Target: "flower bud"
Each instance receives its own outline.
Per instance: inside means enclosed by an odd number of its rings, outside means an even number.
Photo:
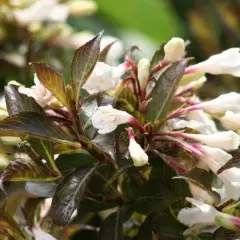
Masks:
[[[138,64],[138,78],[141,89],[144,89],[146,87],[148,80],[149,75],[150,61],[148,59],[144,58],[140,60]]]
[[[95,2],[91,1],[87,0],[89,1],[84,0],[78,1],[74,0],[76,1],[71,1],[67,3],[67,4],[70,14],[74,15],[87,16],[92,15],[97,9],[97,4]]]
[[[148,163],[148,157],[147,155],[140,145],[136,142],[134,138],[134,134],[132,128],[128,128],[127,130],[129,135],[129,145],[128,150],[129,148],[129,153],[133,161],[135,167],[140,167]]]
[[[234,113],[230,111],[227,111],[224,116],[220,118],[221,123],[227,128],[233,130],[238,131],[236,130],[240,130],[240,114],[238,113]]]
[[[164,55],[164,60],[165,60],[169,62],[175,62],[183,58],[185,53],[185,47],[184,40],[180,38],[175,37],[168,41],[167,43],[164,47],[165,57]]]
[[[198,141],[211,147],[218,148],[228,151],[237,149],[240,143],[239,135],[232,131],[222,131],[224,132],[219,132],[212,134],[207,135],[201,134],[183,134],[184,137],[192,139]]]

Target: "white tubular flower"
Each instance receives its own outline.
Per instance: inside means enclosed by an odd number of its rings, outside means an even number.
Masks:
[[[74,15],[83,16],[88,16],[96,12],[97,8],[97,4],[93,1],[88,0],[78,1],[72,0],[74,1],[67,2],[67,5],[69,9],[70,14]]]
[[[138,64],[138,78],[141,90],[142,88],[143,90],[146,86],[148,81],[149,74],[150,62],[148,59],[144,58],[140,60]]]
[[[119,110],[115,109],[110,105],[106,105],[108,106],[103,106],[99,107],[97,111],[92,115],[92,123],[95,128],[98,129],[98,133],[103,134],[109,133],[113,131],[118,127],[116,126],[126,123],[130,123],[138,128],[141,132],[142,132],[146,131],[144,129],[136,119],[131,115],[124,111]]]
[[[34,75],[34,81],[35,85],[30,88],[27,88],[23,86],[19,86],[19,88],[18,89],[20,93],[28,95],[29,97],[33,97],[38,104],[43,107],[45,107],[53,98],[52,93],[41,84],[35,73]]]
[[[200,142],[214,148],[220,148],[227,151],[234,150],[236,150],[238,147],[240,143],[239,135],[232,131],[222,131],[224,132],[219,132],[212,134],[207,135],[201,134],[192,134],[182,133],[183,137],[189,138]]]
[[[195,65],[190,66],[186,69],[185,73],[191,73],[200,72],[214,74],[230,74],[237,77],[240,77],[240,48],[231,48],[227,50],[226,50],[219,54],[214,55],[212,56],[208,59]]]
[[[129,148],[129,153],[133,161],[135,167],[140,167],[148,163],[148,156],[139,144],[135,141],[134,137],[134,133],[132,128],[130,127],[126,130],[128,131],[129,139],[129,145],[128,150]]]
[[[120,65],[116,67],[112,67],[109,65],[102,62],[97,62],[97,63],[92,73],[85,84],[83,86],[84,89],[88,91],[89,94],[94,94],[99,92],[106,91],[114,89],[121,80],[120,78],[123,74],[128,68],[129,67],[127,63],[120,64]]]
[[[205,128],[204,132],[200,131],[201,133],[206,134],[211,134],[217,132],[217,129],[215,125],[214,121],[211,120],[206,113],[201,110],[196,110],[189,113],[188,112],[187,118],[190,122],[191,121],[193,120],[198,122],[204,124]]]
[[[67,19],[68,15],[68,8],[66,5],[62,4],[58,4],[58,0],[40,0],[42,1],[37,1],[28,8],[24,9],[18,9],[13,12],[14,15],[18,23],[25,26],[26,25],[36,22],[41,22],[46,20],[48,21],[63,22]]]
[[[200,148],[204,154],[201,158],[202,161],[209,166],[210,169],[215,173],[233,157],[229,154],[222,150],[218,148],[213,148],[206,146],[200,146]],[[225,170],[217,176],[221,179],[225,186],[227,195],[230,199],[231,198],[235,200],[238,200],[240,196],[240,169],[235,167]]]
[[[196,130],[200,132],[200,133],[207,134],[207,130],[206,126],[202,123],[194,120],[188,121],[187,121],[183,119],[171,119],[167,121],[168,126],[168,130],[170,131],[175,130],[187,128],[191,128]]]
[[[38,227],[33,227],[32,230],[33,235],[35,240],[58,240],[55,238],[51,235],[45,232],[39,227],[37,226]]]
[[[164,55],[164,60],[166,60],[168,62],[175,62],[183,58],[185,53],[185,47],[184,40],[180,38],[175,37],[168,41],[167,43],[164,47],[165,57]]]
[[[205,111],[212,114],[219,113],[224,113],[227,111],[231,111],[235,113],[238,112],[240,112],[240,94],[233,92],[230,93],[224,94],[212,100],[199,104],[199,107],[204,109],[203,110]]]
[[[221,212],[217,210],[212,206],[204,203],[204,202],[190,198],[187,197],[186,200],[190,202],[194,207],[190,208],[185,208],[181,209],[177,217],[180,222],[185,225],[191,227],[197,224],[213,225],[222,226],[230,230],[239,230],[240,226],[240,219],[236,217]]]
[[[237,131],[238,130],[240,129],[240,113],[234,113],[230,111],[227,111],[224,116],[220,118],[221,123],[227,128],[233,130]]]

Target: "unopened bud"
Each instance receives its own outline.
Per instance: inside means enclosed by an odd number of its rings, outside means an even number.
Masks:
[[[183,58],[185,53],[185,47],[184,40],[180,38],[175,37],[168,41],[168,42],[164,47],[165,56],[164,59],[165,60],[169,62],[175,62]]]
[[[147,84],[149,75],[150,61],[148,59],[144,58],[140,60],[138,64],[138,78],[140,85],[141,89],[145,88]]]
[[[70,14],[74,15],[87,16],[92,15],[97,9],[97,4],[95,2],[91,1],[87,1],[83,0],[84,1],[72,1],[68,2],[68,6]]]

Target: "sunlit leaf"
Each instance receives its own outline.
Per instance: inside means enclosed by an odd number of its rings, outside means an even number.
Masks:
[[[64,226],[68,223],[70,219],[72,214],[77,207],[83,197],[86,188],[97,166],[88,165],[77,169],[72,173],[65,178],[58,187],[55,194],[53,198],[51,209],[51,216],[54,223],[60,226]]]
[[[104,32],[101,32],[95,37],[91,40],[79,48],[75,53],[72,63],[72,70],[71,75],[72,79],[71,82],[73,90],[75,94],[75,100],[78,105],[78,103],[80,95],[80,90],[83,85],[87,80],[89,76],[93,70],[98,59],[100,50],[100,43],[103,33]]]
[[[58,72],[46,63],[31,63],[33,66],[36,72],[37,76],[39,80],[55,97],[65,106],[69,109],[71,109],[70,106],[70,104],[67,97],[64,79],[63,75]]]
[[[26,183],[25,188],[28,193],[31,194],[41,197],[53,197],[57,187],[57,183],[53,182],[43,182],[39,181],[33,182],[29,181],[27,182]]]
[[[147,116],[146,114],[147,119],[151,121],[155,121],[166,116],[167,113],[178,84],[182,77],[188,60],[184,59],[172,64],[160,75],[159,79],[157,79],[156,84],[151,93],[151,96],[152,100],[149,104],[147,108]]]
[[[45,116],[35,112],[22,112],[18,114],[8,117],[1,121],[0,122],[0,133],[1,135],[20,136],[24,136],[29,135],[33,137],[38,138],[55,141],[63,142],[67,142],[71,141],[70,137],[69,137],[55,124],[51,121]]]
[[[45,167],[44,164],[36,163],[30,159],[24,158],[16,158],[11,161],[10,162],[6,168],[0,175],[0,180],[1,182],[12,181],[52,181],[57,179],[61,177],[58,172],[56,172]]]

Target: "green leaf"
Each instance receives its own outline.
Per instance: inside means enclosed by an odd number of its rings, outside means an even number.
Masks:
[[[45,113],[43,109],[38,105],[34,99],[18,92],[18,86],[12,85],[8,85],[10,86],[5,87],[5,96],[7,107],[10,116],[11,115],[15,115],[24,112],[35,112],[45,116]],[[28,138],[28,143],[30,143],[32,148],[43,158],[48,161],[49,164],[53,166],[53,170],[54,168],[56,170],[54,162],[53,151],[53,144],[52,142],[40,139],[36,139],[29,137]]]
[[[228,169],[235,167],[240,167],[240,160],[239,155],[235,157],[234,157],[231,159],[225,164],[217,171],[217,174],[219,174]]]
[[[211,186],[213,175],[207,171],[203,169],[199,168],[194,168],[192,169],[186,173],[185,174],[173,177],[173,179],[183,179],[195,185],[205,191],[215,200],[215,204],[218,204],[220,201],[220,196],[217,192],[213,191]]]
[[[149,214],[153,212],[160,212],[162,211],[169,206],[180,199],[179,197],[175,196],[174,195],[165,185],[158,181],[158,179],[155,179],[148,181],[148,183],[144,185],[142,189],[140,191],[140,195],[133,204],[133,206],[134,210],[140,213],[145,214]]]
[[[152,217],[153,219],[153,214],[150,214],[145,220],[142,225],[141,225],[137,236],[137,240],[141,240],[152,239],[152,235],[153,225],[154,223]]]
[[[225,229],[221,227],[221,228],[218,229],[213,235],[212,240],[240,240],[240,233],[238,233]]]
[[[172,64],[162,73],[158,79],[157,78],[156,84],[151,93],[151,96],[152,100],[149,104],[147,108],[147,119],[151,121],[155,121],[166,116],[167,113],[178,84],[182,77],[188,60],[184,59]]]
[[[11,161],[10,162],[6,168],[0,175],[0,182],[19,181],[25,181],[23,182],[30,181],[52,181],[57,179],[61,177],[58,172],[52,170],[46,167],[44,164],[36,163],[30,159],[20,158],[16,158]]]
[[[0,133],[1,135],[14,136],[26,136],[28,135],[32,137],[38,138],[55,141],[59,142],[63,142],[71,144],[69,141],[71,141],[70,137],[69,137],[55,124],[51,121],[45,116],[35,112],[22,112],[18,114],[8,117],[1,121],[0,122]]]
[[[150,69],[153,69],[156,65],[160,63],[160,62],[164,57],[164,47],[165,43],[161,44],[160,48],[156,50],[151,60],[150,65]]]
[[[25,235],[21,229],[18,223],[14,220],[12,216],[8,215],[7,213],[0,215],[0,230],[1,228],[0,235],[2,232],[5,233],[7,235],[8,235],[15,239],[20,240],[24,240],[26,239]]]
[[[123,229],[123,224],[132,214],[132,210],[126,207],[125,207],[118,209],[118,211],[111,214],[101,223],[100,228],[98,239],[101,240],[124,240]]]
[[[54,196],[53,199],[50,213],[54,223],[57,225],[62,226],[66,225],[69,221],[72,214],[77,207],[82,198],[88,184],[93,174],[97,167],[97,166],[88,165],[77,169],[72,173],[65,178],[58,187]]]
[[[113,45],[116,41],[114,41],[112,42],[105,47],[100,53],[99,56],[98,61],[103,62],[107,61],[106,60],[106,56],[107,57],[109,51]]]
[[[58,157],[55,162],[58,168],[64,176],[65,175],[68,173],[68,174],[77,168],[78,168],[85,165],[92,164],[96,163],[96,161],[87,151],[83,150],[82,150],[77,153],[71,154],[72,155],[67,154],[63,154]]]
[[[9,115],[14,115],[18,114],[22,112],[36,112],[44,114],[44,110],[40,107],[32,97],[28,97],[27,95],[19,93],[18,90],[18,86],[14,85],[9,85],[5,87],[5,91],[4,91],[7,108]]]
[[[100,50],[100,43],[102,38],[103,32],[101,32],[91,40],[82,46],[75,52],[72,63],[72,70],[71,74],[72,80],[71,79],[72,88],[75,94],[75,101],[78,106],[78,104],[80,96],[80,90],[92,72],[98,59]]]
[[[63,75],[58,72],[46,63],[31,63],[33,66],[37,75],[38,79],[60,102],[70,110],[71,109],[69,101],[67,97],[64,79]]]

